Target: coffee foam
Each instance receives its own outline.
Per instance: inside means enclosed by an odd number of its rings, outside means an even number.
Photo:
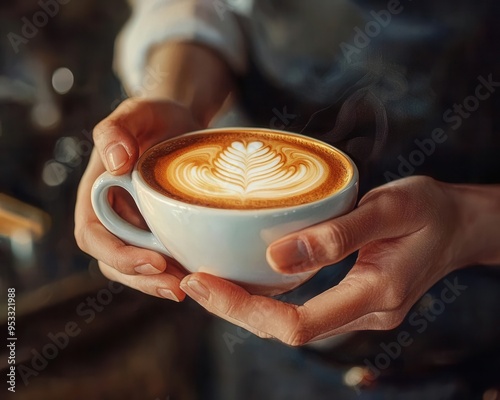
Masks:
[[[323,144],[304,138],[275,133],[244,131],[222,131],[218,132],[183,136],[159,145],[146,153],[139,163],[139,169],[143,177],[152,187],[169,197],[185,202],[215,208],[250,209],[284,207],[312,202],[325,197],[337,191],[346,184],[352,173],[345,157]]]

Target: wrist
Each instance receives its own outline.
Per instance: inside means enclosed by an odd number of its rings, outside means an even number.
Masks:
[[[460,254],[458,261],[459,267],[463,267],[474,264],[491,265],[500,265],[500,185],[475,185],[453,184],[448,186],[452,196],[456,199],[458,206],[458,227],[461,244],[459,242]]]
[[[212,50],[196,44],[184,42],[166,42],[156,47],[152,50],[148,60],[148,66],[145,74],[156,75],[150,79],[145,78],[144,91],[144,97],[171,100],[186,107],[201,126],[206,127],[213,118],[220,110],[234,87],[233,76],[225,62]]]

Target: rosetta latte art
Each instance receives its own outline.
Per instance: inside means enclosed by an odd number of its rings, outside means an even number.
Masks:
[[[233,141],[230,146],[223,148],[216,144],[207,144],[182,155],[171,162],[166,172],[169,180],[174,183],[180,191],[195,196],[200,194],[218,197],[245,200],[286,198],[311,191],[323,183],[325,179],[325,170],[324,161],[310,154],[288,144],[265,144],[260,141]]]

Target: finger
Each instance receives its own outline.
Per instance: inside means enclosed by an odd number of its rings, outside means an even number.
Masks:
[[[141,152],[152,145],[166,138],[174,136],[199,127],[190,116],[186,109],[176,103],[165,101],[157,101],[134,99],[127,99],[118,106],[116,110],[96,126],[93,132],[93,136],[96,148],[107,170],[115,174],[122,174],[131,170]]]
[[[302,308],[308,311],[303,322],[303,331],[312,333],[310,337],[306,336],[309,340],[317,340],[334,335],[359,330],[389,330],[399,325],[410,308],[426,290],[440,278],[441,273],[426,273],[426,267],[432,262],[424,256],[426,249],[425,242],[418,233],[417,236],[409,236],[370,243],[362,248],[355,264],[344,279],[337,285],[306,302]]]
[[[282,273],[294,273],[317,269],[340,261],[365,245],[375,240],[401,237],[419,230],[422,226],[414,214],[408,210],[408,202],[407,195],[402,191],[395,189],[380,190],[380,188],[369,193],[352,212],[291,234],[271,244],[267,251],[267,260],[274,269]]]
[[[150,295],[178,302],[184,300],[186,294],[179,288],[180,281],[180,277],[165,273],[157,275],[147,276],[138,275],[134,276],[123,274],[118,271],[114,268],[102,262],[98,262],[102,273],[109,279],[117,282]]]
[[[272,298],[248,294],[243,288],[234,284],[209,275],[199,273],[188,276],[181,281],[181,288],[188,295],[210,312],[250,331],[262,337],[273,337],[289,345],[296,346],[302,345],[312,340],[323,333],[332,330],[331,324],[335,322],[339,327],[355,319],[357,315],[344,311],[354,309],[368,309],[370,301],[363,294],[363,290],[354,288],[347,284],[343,286],[340,285],[331,290],[336,293],[335,298],[340,302],[334,311],[329,306],[329,312],[316,308],[316,304],[299,306],[281,302]]]
[[[96,178],[102,171],[103,167],[98,155],[94,152],[91,157],[86,171],[81,181],[77,194],[77,200],[75,210],[75,237],[80,248],[92,256],[116,268],[123,273],[128,274],[158,274],[164,271],[166,267],[166,261],[163,256],[150,250],[129,246],[109,232],[99,221],[93,210],[90,199],[91,188]]]
[[[113,235],[98,221],[94,221],[86,224],[83,230],[80,234],[79,244],[82,249],[95,258],[111,266],[124,274],[132,275],[141,274],[148,275],[161,274],[167,267],[167,262],[163,256],[151,250],[141,248],[125,244],[124,242]]]
[[[303,340],[314,341],[349,332],[364,330],[390,330],[399,325],[415,300],[408,291],[407,286],[393,282],[381,273],[378,266],[364,263],[358,260],[350,272],[342,282],[308,301],[302,307],[309,310],[307,319],[303,321],[304,330],[312,333]]]
[[[141,214],[135,202],[128,192],[124,189],[119,187],[113,187],[109,192],[109,201],[115,211],[120,217],[124,219],[128,222],[137,227],[145,230],[149,229],[147,224]]]
[[[399,314],[388,312],[374,312],[363,316],[345,325],[331,329],[320,333],[308,342],[312,342],[328,338],[333,336],[365,330],[388,330],[399,325]],[[392,328],[386,328],[386,326],[390,326]]]
[[[341,283],[308,301],[298,309],[308,310],[307,317],[302,320],[302,329],[306,332],[304,340],[319,340],[330,336],[358,330],[389,330],[398,326],[412,306],[432,284],[444,276],[443,271],[436,271],[428,266],[433,262],[425,256],[428,254],[427,240],[422,240],[423,235],[419,231],[416,235],[370,243],[361,249],[356,263]]]
[[[230,311],[233,306],[250,297],[261,297],[251,295],[242,288],[226,280],[204,273],[196,273],[187,276],[181,281],[180,288],[194,300],[196,301],[208,311],[228,321],[249,331],[262,338],[270,338],[274,337],[265,331],[258,328],[259,324],[256,323],[255,318],[261,318],[261,315],[257,313],[250,315],[246,318],[239,318],[237,313]]]
[[[345,278],[341,283],[300,306],[281,302],[271,298],[261,296],[251,295],[239,286],[206,274],[193,274],[185,278],[181,283],[181,289],[210,312],[264,337],[274,337],[289,345],[296,346],[324,337],[332,332],[341,332],[341,328],[361,318],[374,313],[381,307],[376,292],[372,289],[377,286],[373,284],[365,277],[361,280],[354,274]],[[377,322],[371,317],[364,322],[369,329],[387,329],[399,320],[389,321],[385,319],[381,324],[369,325]]]
[[[320,330],[312,340],[320,340],[332,336],[354,331],[367,330],[389,330],[399,326],[410,309],[422,295],[424,291],[412,290],[406,287],[391,282],[391,279],[381,277],[378,282],[384,281],[384,280],[391,283],[382,288],[378,288],[378,296],[372,296],[373,301],[369,305],[364,308],[359,308],[352,321],[342,325],[335,323],[326,325],[320,334]],[[332,297],[325,299],[320,295],[306,303],[308,306],[323,307],[328,311],[328,307],[321,303],[329,303],[336,300]]]

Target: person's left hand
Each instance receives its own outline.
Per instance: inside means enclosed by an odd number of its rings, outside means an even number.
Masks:
[[[371,191],[359,202],[359,206],[350,213],[290,235],[272,244],[268,250],[267,258],[273,268],[282,273],[288,273],[315,270],[337,262],[359,249],[357,262],[341,283],[299,306],[281,302],[271,298],[250,294],[235,284],[207,274],[199,273],[189,275],[182,280],[181,289],[210,312],[250,331],[261,337],[276,338],[287,344],[295,346],[349,331],[391,329],[399,325],[413,304],[437,281],[455,269],[469,264],[473,256],[470,236],[465,234],[465,227],[472,222],[465,218],[459,190],[453,185],[442,183],[426,177],[411,177],[387,184]]]

